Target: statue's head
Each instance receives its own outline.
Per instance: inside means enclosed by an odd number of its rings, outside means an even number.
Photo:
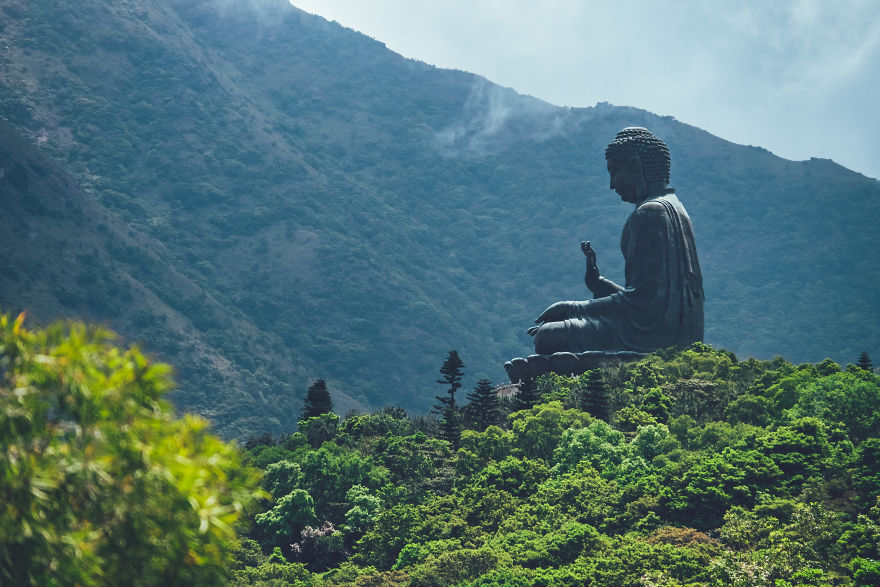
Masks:
[[[632,175],[636,175],[635,182],[639,184],[637,198],[638,199],[665,188],[669,182],[670,160],[669,150],[664,142],[646,129],[641,127],[627,127],[618,132],[614,140],[606,147],[605,155],[609,165],[609,173],[613,168],[624,168]],[[614,188],[614,176],[612,172],[612,188]]]

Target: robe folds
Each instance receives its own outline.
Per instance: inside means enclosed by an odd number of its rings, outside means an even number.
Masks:
[[[704,295],[692,224],[686,211],[672,189],[668,189],[665,193],[649,197],[638,203],[626,223],[621,238],[621,248],[625,261],[625,286],[621,287],[606,280],[596,298],[588,301],[572,303],[564,321],[570,352],[597,350],[625,350],[648,352],[671,346],[683,346],[702,340],[704,331],[703,310]]]

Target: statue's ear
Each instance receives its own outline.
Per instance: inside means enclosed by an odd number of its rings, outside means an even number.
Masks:
[[[629,170],[633,173],[637,181],[636,192],[636,196],[637,200],[641,200],[648,195],[648,187],[646,181],[642,160],[638,155],[632,155],[628,160],[627,165],[629,166]]]
[[[643,165],[640,156],[635,153],[627,158],[626,165],[629,170],[643,176],[644,172]]]

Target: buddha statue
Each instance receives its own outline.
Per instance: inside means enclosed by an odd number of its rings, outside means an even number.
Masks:
[[[704,292],[691,220],[672,188],[668,187],[670,164],[669,150],[664,142],[643,127],[629,127],[620,131],[605,150],[611,189],[618,193],[622,201],[635,205],[623,229],[621,247],[625,262],[625,281],[623,287],[600,275],[596,255],[589,242],[581,242],[581,248],[586,258],[585,282],[594,299],[580,301],[562,301],[552,304],[535,321],[537,325],[527,331],[533,336],[536,354],[545,356],[557,353],[633,352],[644,353],[671,346],[683,346],[702,340]]]

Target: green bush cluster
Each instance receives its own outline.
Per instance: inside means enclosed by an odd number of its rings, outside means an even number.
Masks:
[[[23,327],[23,313],[15,320],[0,315],[0,585],[222,584],[230,570],[237,523],[256,486],[255,471],[241,465],[238,448],[209,434],[207,421],[191,415],[178,419],[162,396],[171,388],[170,367],[149,362],[137,349],[122,350],[110,344],[110,333],[77,323],[56,325],[32,332]]]

